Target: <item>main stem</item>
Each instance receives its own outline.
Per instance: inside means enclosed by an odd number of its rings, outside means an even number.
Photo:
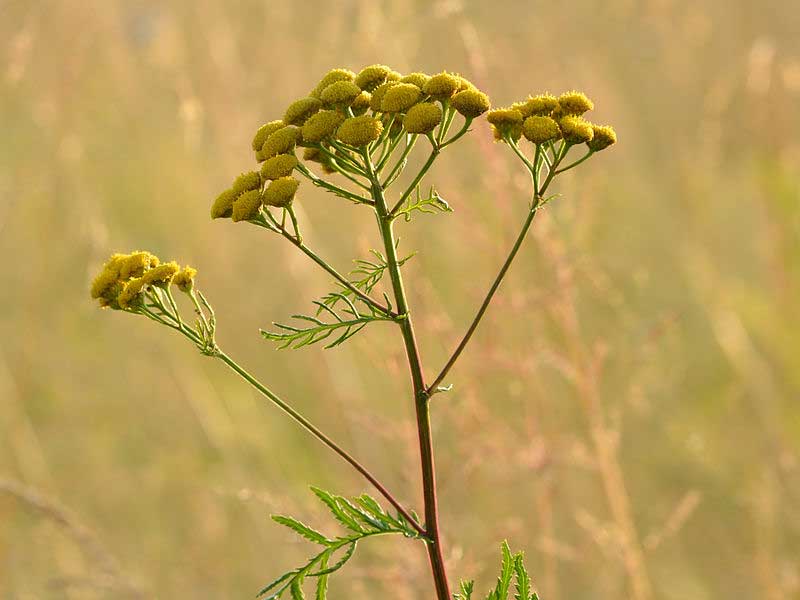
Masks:
[[[438,508],[429,402],[430,398],[426,390],[420,357],[396,251],[396,243],[392,227],[392,220],[380,181],[372,166],[369,156],[365,153],[364,158],[372,180],[372,192],[387,261],[387,268],[390,276],[398,314],[404,317],[399,321],[411,375],[415,404],[423,484],[425,528],[428,539],[427,549],[438,600],[452,600],[444,563],[438,517]]]

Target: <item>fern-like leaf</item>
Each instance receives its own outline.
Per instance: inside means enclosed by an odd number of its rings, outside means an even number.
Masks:
[[[347,531],[345,535],[329,537],[294,518],[281,515],[272,516],[276,522],[289,528],[302,537],[320,546],[321,550],[310,558],[304,565],[280,576],[260,591],[258,597],[268,600],[276,600],[288,593],[291,600],[305,600],[304,586],[307,580],[315,580],[315,600],[326,600],[330,576],[344,566],[354,554],[359,541],[377,535],[399,534],[409,538],[423,539],[412,526],[400,517],[393,516],[384,510],[375,499],[365,494],[351,500],[317,488],[312,488],[313,492]]]
[[[317,316],[298,314],[291,316],[302,323],[297,325],[274,323],[276,330],[272,331],[261,330],[262,336],[266,339],[277,342],[281,349],[291,348],[295,349],[326,341],[325,349],[330,349],[343,343],[359,332],[369,323],[379,321],[394,321],[393,317],[383,313],[356,297],[352,299],[343,293],[332,294],[345,304],[339,312],[323,301],[314,301],[317,308]],[[324,321],[319,317],[326,314],[328,320]],[[356,303],[365,307],[359,309]]]
[[[418,186],[413,197],[410,195],[401,208],[396,211],[395,216],[403,216],[407,222],[411,220],[413,212],[417,211],[426,214],[434,214],[438,212],[453,212],[453,210],[445,200],[439,195],[434,186],[431,187],[427,195],[423,197]]]
[[[539,596],[532,589],[532,583],[524,564],[522,551],[513,555],[506,541],[501,546],[502,553],[501,571],[494,589],[488,593],[485,600],[507,600],[513,582],[515,589],[514,600],[539,600]],[[460,591],[454,594],[454,600],[471,600],[473,591],[473,582],[461,580]]]

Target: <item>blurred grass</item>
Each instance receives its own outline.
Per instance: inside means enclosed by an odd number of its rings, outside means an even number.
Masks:
[[[546,210],[471,347],[452,374],[456,391],[436,399],[435,422],[448,562],[452,576],[477,576],[483,590],[494,576],[500,539],[525,550],[543,599],[627,597],[630,571],[610,497],[628,497],[645,575],[659,599],[792,598],[800,594],[800,311],[800,12],[792,1],[669,0],[586,2],[337,2],[16,2],[0,3],[0,249],[4,282],[0,300],[0,479],[21,481],[71,509],[147,597],[240,598],[306,555],[307,549],[269,522],[269,512],[288,511],[325,525],[305,488],[309,482],[356,494],[362,482],[216,364],[166,332],[124,315],[99,313],[86,298],[90,275],[112,250],[144,248],[200,267],[202,285],[220,313],[223,346],[365,460],[407,501],[418,504],[417,461],[402,349],[392,327],[373,326],[344,348],[278,353],[258,338],[257,327],[287,316],[330,289],[327,280],[283,243],[249,227],[209,222],[209,201],[252,161],[248,143],[254,129],[308,89],[331,67],[385,62],[402,71],[458,70],[489,92],[497,106],[543,90],[584,89],[596,100],[596,120],[615,124],[621,143],[556,185],[564,197]],[[525,176],[482,124],[428,176],[457,212],[402,226],[402,249],[421,251],[406,267],[427,368],[436,370],[461,333],[515,235],[527,196]],[[91,580],[98,568],[66,530],[13,495],[0,493],[0,598],[100,598],[120,594]],[[372,545],[334,582],[333,597],[429,597],[424,553],[381,542]],[[304,186],[301,207],[309,241],[341,268],[377,244],[369,214]],[[598,430],[616,446],[625,486],[605,491],[597,457]]]

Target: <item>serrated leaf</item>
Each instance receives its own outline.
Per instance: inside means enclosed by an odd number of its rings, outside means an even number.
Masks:
[[[326,573],[318,576],[315,594],[315,600],[327,600],[327,594],[329,573]],[[328,554],[320,560],[320,568],[324,571],[328,566]]]
[[[468,581],[461,580],[460,585],[460,591],[455,594],[455,600],[471,600],[474,586],[474,582],[472,580]]]
[[[515,557],[514,565],[515,577],[515,588],[516,586],[515,600],[531,600],[531,581],[523,562],[523,555],[520,551]]]
[[[291,596],[292,600],[305,600],[305,596],[302,588],[303,578],[301,577],[296,577],[292,582],[290,589]]]
[[[345,512],[338,503],[334,495],[319,488],[311,487],[312,492],[328,507],[334,518],[348,529],[356,533],[364,533],[363,529],[356,520]]]
[[[282,515],[271,515],[272,520],[291,529],[301,536],[310,541],[325,546],[330,545],[331,541],[323,534],[315,530],[309,526],[291,517]]]

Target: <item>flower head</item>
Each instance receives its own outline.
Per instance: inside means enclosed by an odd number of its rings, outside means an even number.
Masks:
[[[600,151],[616,143],[617,137],[614,129],[610,126],[601,126],[593,125],[592,128],[593,132],[593,136],[591,140],[587,142],[589,149],[595,152]]]
[[[119,264],[119,279],[124,280],[135,277],[140,277],[149,269],[158,266],[160,260],[154,255],[145,251],[137,251],[126,256]]]
[[[410,83],[399,83],[399,82],[385,91],[381,103],[381,111],[390,113],[399,112],[404,112],[417,103],[422,93],[419,87]]]
[[[423,134],[432,131],[435,127],[439,125],[442,119],[442,109],[436,104],[428,102],[424,102],[411,107],[403,120],[403,124],[407,132],[417,134]]]
[[[272,181],[266,189],[263,196],[263,201],[265,205],[277,207],[286,207],[293,201],[300,182],[296,179],[292,177],[284,177]]]
[[[531,97],[525,101],[515,104],[513,107],[520,111],[524,118],[531,116],[550,116],[553,111],[558,107],[558,100],[553,96],[549,94],[543,94]]]
[[[331,84],[340,81],[352,81],[355,77],[355,73],[347,69],[336,68],[330,71],[323,77],[315,88],[310,94],[310,96],[319,97],[322,91]]]
[[[383,125],[379,120],[367,115],[349,118],[341,124],[337,131],[337,139],[352,146],[359,147],[363,147],[379,138],[383,130]]]
[[[214,219],[231,217],[233,204],[237,196],[233,189],[227,189],[220,194],[215,200],[211,208],[211,218]]]
[[[594,108],[593,102],[583,93],[575,91],[571,91],[565,93],[558,97],[558,105],[562,112],[567,115],[573,115],[578,116]]]
[[[390,81],[379,85],[379,86],[372,91],[370,102],[370,108],[376,113],[381,111],[382,100],[389,89],[390,89],[399,83],[398,82]]]
[[[310,117],[322,108],[322,103],[319,99],[312,97],[306,97],[298,100],[289,105],[284,115],[283,122],[288,125],[294,125],[301,126]]]
[[[492,110],[487,113],[487,119],[492,125],[496,140],[502,140],[507,137],[509,137],[514,140],[518,140],[522,134],[522,124],[523,120],[522,115],[519,110],[512,108],[502,108]]]
[[[488,96],[476,89],[466,89],[455,94],[451,100],[451,106],[462,115],[467,118],[475,118],[488,111],[491,105]]]
[[[340,112],[332,110],[323,110],[312,117],[302,126],[302,133],[303,141],[309,143],[318,143],[326,139],[332,135],[345,118]]]
[[[579,116],[568,115],[560,119],[558,123],[563,135],[564,140],[571,144],[578,144],[588,142],[592,140],[594,134],[592,125]]]
[[[265,141],[271,134],[285,126],[282,120],[275,120],[261,126],[257,131],[253,139],[252,146],[254,151],[260,151]]]
[[[561,136],[561,131],[556,121],[549,117],[545,116],[530,116],[523,122],[523,135],[530,141],[536,144],[540,144],[559,139]]]
[[[133,279],[124,284],[124,286],[116,298],[116,306],[122,309],[126,309],[131,308],[140,302],[146,282],[141,277],[139,278]],[[113,301],[108,305],[112,308],[115,308]]]
[[[192,267],[187,265],[173,277],[172,282],[180,291],[187,293],[192,292],[194,285],[194,281],[198,271]]]
[[[264,159],[267,159],[279,154],[283,154],[291,152],[295,147],[299,137],[300,129],[292,125],[287,125],[271,134],[264,143],[261,151]]]
[[[240,195],[233,204],[232,209],[232,220],[235,222],[250,220],[257,216],[262,204],[262,196],[260,190],[251,190]]]
[[[252,172],[243,173],[237,177],[233,184],[231,189],[233,190],[234,194],[238,196],[240,194],[247,191],[260,189],[261,181],[259,173],[255,171],[250,171]]]
[[[179,265],[174,261],[170,261],[159,265],[146,271],[141,277],[144,284],[151,285],[165,286],[170,284],[175,274],[177,274],[180,269]]]
[[[424,73],[419,72],[415,72],[407,75],[403,77],[398,81],[401,83],[409,83],[414,85],[421,89],[423,88],[426,83],[430,80],[430,76]]]
[[[384,65],[376,64],[363,68],[357,75],[354,81],[357,86],[363,90],[372,91],[391,77],[394,72],[390,67]]]
[[[355,116],[359,116],[365,113],[370,107],[372,95],[368,92],[362,91],[353,101],[350,107],[352,110]]]
[[[298,161],[294,154],[279,154],[269,159],[263,163],[261,170],[261,177],[265,180],[273,180],[282,177],[289,176],[297,165]]]
[[[320,98],[326,106],[340,106],[345,107],[351,105],[356,98],[361,94],[362,90],[355,84],[351,81],[338,81],[327,86],[320,94]]]
[[[460,77],[454,74],[443,72],[431,77],[425,84],[423,88],[424,92],[433,98],[439,100],[444,100],[448,99],[461,89],[462,84],[464,80]]]

